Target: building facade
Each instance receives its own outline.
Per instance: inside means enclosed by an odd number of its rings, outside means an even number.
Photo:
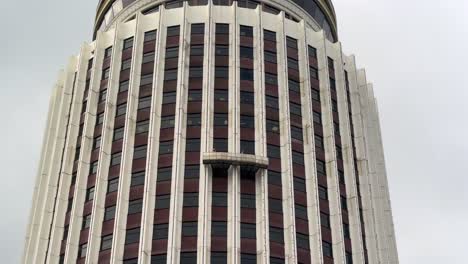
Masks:
[[[367,82],[364,70],[356,69],[354,57],[343,54],[337,35],[335,14],[330,0],[188,0],[101,0],[98,7],[93,42],[83,45],[60,75],[53,93],[27,233],[23,263],[165,263],[231,264],[270,263],[347,263],[398,263],[397,253],[377,108],[371,84]]]

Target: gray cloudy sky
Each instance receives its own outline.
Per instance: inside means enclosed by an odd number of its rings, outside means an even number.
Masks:
[[[402,264],[466,264],[466,239],[468,235],[468,118],[468,51],[468,0],[334,0],[339,22],[339,34],[346,54],[356,54],[358,66],[367,68],[368,79],[374,83],[379,105],[400,258]],[[0,75],[1,85],[0,108],[4,120],[0,134],[2,149],[0,154],[2,186],[0,192],[0,255],[3,263],[19,263],[23,248],[23,243],[47,111],[49,96],[59,69],[65,65],[69,56],[78,52],[81,43],[90,39],[94,12],[98,0],[72,0],[10,1],[2,0],[0,55]]]

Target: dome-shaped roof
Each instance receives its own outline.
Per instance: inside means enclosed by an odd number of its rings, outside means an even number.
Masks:
[[[252,2],[269,4],[282,3],[282,1],[290,1],[298,5],[311,15],[314,20],[324,29],[330,39],[335,40],[337,39],[337,31],[335,11],[331,0],[281,0],[281,1],[275,0],[238,0],[240,1],[250,1]],[[131,4],[139,0],[99,0],[96,15],[94,31],[94,36],[104,23],[105,19],[109,24],[115,16],[121,11]],[[165,1],[159,1],[160,3],[168,2],[169,0]],[[185,1],[183,0],[175,0],[178,1]],[[159,2],[155,0],[154,0],[154,2]],[[230,0],[233,1],[238,1],[236,0]]]

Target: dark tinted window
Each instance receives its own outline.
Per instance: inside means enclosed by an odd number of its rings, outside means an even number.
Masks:
[[[111,207],[106,207],[105,210],[104,217],[104,221],[107,221],[115,218],[116,206],[109,206]]]
[[[196,222],[183,222],[182,225],[182,236],[186,237],[190,237],[197,236],[197,227],[198,223]]]
[[[253,28],[249,26],[242,26],[241,24],[240,29],[240,36],[251,37],[253,37]],[[243,1],[239,2],[237,3],[243,3],[241,2]]]
[[[134,152],[133,159],[135,159],[146,158],[147,152],[147,145],[143,145],[145,146],[139,146],[134,148]]]
[[[139,242],[140,232],[140,228],[133,228],[135,229],[131,229],[127,230],[126,235],[125,242],[126,246],[128,244],[137,243]]]
[[[284,243],[284,234],[283,229],[270,226],[270,239],[272,242],[276,242],[282,244]]]
[[[117,178],[113,179],[108,181],[108,186],[107,193],[111,193],[117,191],[118,189],[118,187],[119,179]]]
[[[172,168],[170,167],[166,167],[168,168],[160,168],[158,169],[157,180],[159,182],[163,181],[167,181],[171,179],[172,173]]]
[[[153,228],[153,240],[167,239],[168,235],[168,224],[155,224]]]
[[[241,208],[248,208],[255,209],[256,207],[256,199],[255,195],[249,194],[241,194]]]
[[[129,201],[128,214],[142,213],[142,205],[143,203],[142,199],[139,199],[135,200]]]
[[[144,185],[145,181],[145,175],[146,175],[145,171],[141,171],[143,172],[138,172],[132,173],[131,178],[131,186],[137,186]]]
[[[213,192],[212,197],[212,206],[223,207],[227,207],[227,193],[221,192]]]
[[[184,207],[197,207],[198,205],[198,193],[184,193],[184,197],[183,204]]]
[[[173,36],[177,36],[179,35],[180,27],[178,26],[171,26],[173,27],[168,27],[167,30],[167,35],[168,37]]]
[[[160,195],[156,196],[156,201],[155,208],[158,209],[166,209],[170,207],[170,195]]]
[[[242,58],[246,58],[253,59],[254,55],[253,54],[253,48],[251,47],[247,47],[241,46],[240,49],[240,57]]]
[[[223,221],[212,221],[211,231],[211,235],[214,236],[226,237],[227,235],[227,222]]]
[[[173,152],[173,141],[166,141],[164,142],[160,142],[159,150],[159,154],[169,154]]]

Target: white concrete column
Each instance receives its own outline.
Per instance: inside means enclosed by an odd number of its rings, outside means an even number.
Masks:
[[[337,96],[339,120],[342,146],[344,173],[345,173],[346,195],[348,207],[348,216],[352,249],[352,257],[354,263],[364,263],[364,257],[361,228],[360,222],[361,224],[359,209],[359,200],[356,187],[354,164],[354,157],[351,138],[350,123],[349,117],[345,75],[345,66],[346,62],[343,58],[342,46],[340,42],[332,44],[335,48],[333,53],[333,57],[335,61],[335,73]]]
[[[345,263],[345,257],[343,229],[340,189],[338,176],[334,129],[330,82],[328,58],[333,53],[333,44],[328,41],[323,31],[322,32],[322,36],[323,44],[317,50],[321,96],[322,108],[322,118],[323,126],[326,163],[327,179],[329,199],[330,219],[332,238],[333,253],[334,263]]]
[[[142,223],[141,226],[139,254],[139,263],[144,264],[151,262],[152,244],[153,226],[156,192],[158,166],[159,146],[160,122],[162,95],[162,89],[157,87],[162,87],[163,79],[164,59],[162,50],[163,37],[166,33],[162,31],[161,23],[162,15],[158,12],[143,16],[139,16],[138,25],[139,31],[146,32],[152,30],[157,30],[155,49],[154,69],[153,74],[152,100],[151,104],[150,125],[148,135],[148,151],[146,169],[145,192],[143,198]]]
[[[113,31],[109,32],[99,33],[94,44],[94,54],[93,65],[91,69],[91,76],[85,115],[80,154],[80,158],[78,163],[77,176],[74,193],[73,204],[72,209],[70,214],[69,233],[67,241],[67,246],[65,254],[65,263],[71,263],[76,262],[79,244],[79,239],[81,230],[85,197],[87,188],[87,184],[90,168],[90,158],[92,149],[96,119],[97,104],[102,73],[102,68],[104,53],[105,49],[112,44],[113,35]]]
[[[278,21],[282,27],[277,33],[279,41],[277,52],[278,58],[278,85],[279,89],[278,93],[279,107],[280,133],[281,154],[282,182],[283,214],[284,239],[285,253],[285,262],[288,264],[293,264],[297,262],[297,246],[296,239],[295,216],[295,208],[294,195],[293,178],[292,151],[290,135],[290,123],[288,75],[288,70],[287,49],[286,38],[290,33],[292,37],[296,37],[295,27],[290,25],[289,27],[286,26],[287,20],[284,12],[281,12]],[[293,30],[291,33],[289,30]]]

